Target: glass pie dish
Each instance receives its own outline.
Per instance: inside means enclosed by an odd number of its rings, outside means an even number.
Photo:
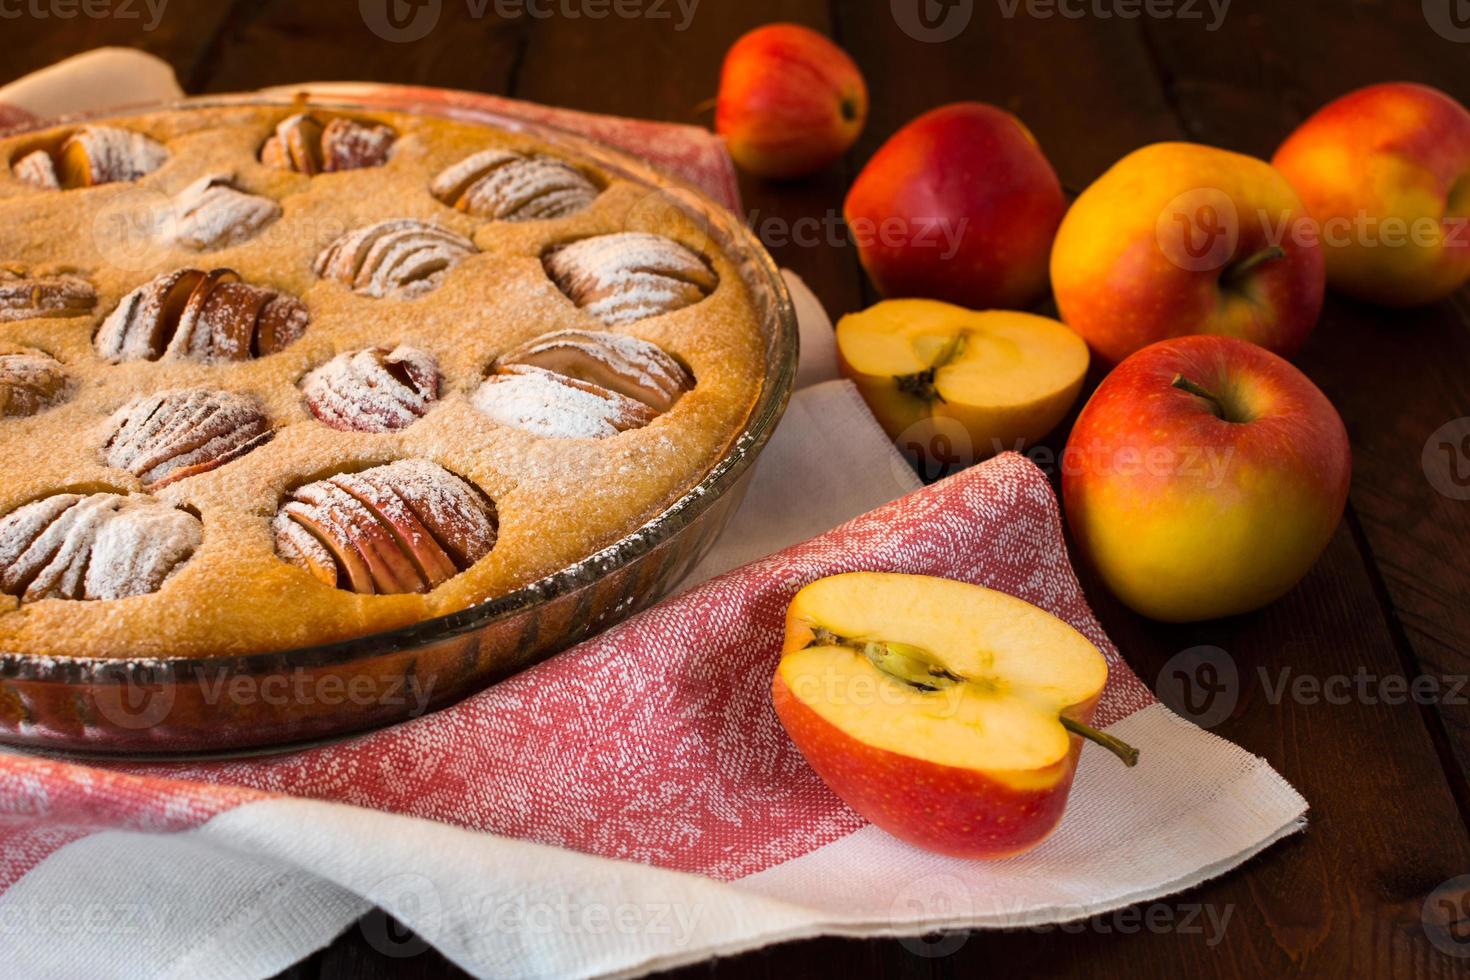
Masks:
[[[660,207],[679,208],[737,268],[753,305],[763,345],[763,372],[752,410],[719,459],[661,513],[606,547],[546,577],[451,614],[346,640],[267,653],[195,657],[129,657],[126,649],[107,657],[40,656],[19,650],[0,651],[0,743],[39,750],[138,755],[254,750],[334,737],[403,720],[447,706],[520,669],[586,639],[667,595],[710,549],[741,500],[752,466],[785,409],[795,377],[798,341],[794,308],[774,262],[736,217],[696,189],[663,175],[637,158],[559,129],[453,101],[390,96],[312,99],[309,108],[333,112],[389,110],[472,122],[532,136],[562,156],[648,187]],[[156,109],[203,109],[219,107],[292,107],[292,98],[258,95],[194,98]],[[117,112],[86,121],[121,118]]]

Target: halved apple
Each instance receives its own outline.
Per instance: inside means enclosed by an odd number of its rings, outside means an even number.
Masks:
[[[934,300],[902,299],[883,301],[865,311],[843,317],[836,328],[841,372],[854,381],[883,428],[902,450],[912,455],[951,453],[963,465],[1005,450],[1017,450],[1044,437],[1065,415],[1079,393],[1090,360],[1086,343],[1065,325],[1053,319],[1012,311],[973,311]]]
[[[788,610],[783,656],[773,682],[773,700],[779,718],[814,770],[838,796],[877,826],[917,846],[955,856],[997,858],[1034,848],[1054,829],[1063,812],[1084,736],[1099,742],[1133,765],[1138,751],[1087,726],[1107,679],[1107,663],[1093,644],[1069,625],[1021,599],[976,585],[926,576],[861,572],[822,578],[799,591]]]

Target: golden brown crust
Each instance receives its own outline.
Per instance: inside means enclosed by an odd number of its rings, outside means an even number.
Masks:
[[[143,492],[143,479],[106,463],[109,418],[141,394],[204,387],[254,398],[275,430],[272,438],[227,463],[165,485],[153,496],[200,518],[203,531],[198,547],[153,593],[103,601],[0,598],[0,650],[49,655],[196,656],[282,649],[367,634],[463,608],[557,571],[616,540],[661,511],[721,457],[751,411],[762,376],[762,346],[752,305],[736,267],[710,244],[704,230],[672,209],[641,207],[652,191],[576,161],[603,189],[585,210],[553,221],[495,222],[446,206],[429,192],[443,170],[486,148],[558,154],[534,139],[474,125],[393,113],[354,114],[399,134],[385,165],[311,177],[266,166],[258,155],[288,108],[228,108],[160,113],[109,123],[147,134],[169,150],[162,167],[138,180],[67,191],[40,190],[19,179],[10,167],[35,148],[61,145],[66,129],[0,140],[0,262],[69,267],[95,287],[99,299],[91,315],[0,322],[0,352],[36,350],[58,358],[70,378],[71,396],[35,416],[0,419],[0,515],[56,493]],[[496,506],[499,535],[490,554],[428,593],[369,596],[333,587],[276,554],[271,522],[289,492],[313,480],[407,458],[435,462],[480,488]],[[603,439],[556,439],[495,424],[469,402],[497,356],[553,330],[610,330],[652,341],[686,366],[697,384],[650,424]],[[93,346],[97,329],[125,295],[155,277],[182,268],[235,270],[245,282],[301,298],[311,319],[300,338],[276,353],[240,361],[172,359],[107,362]],[[710,295],[686,307],[610,328],[574,304],[547,276],[542,258],[565,242],[628,230],[654,232],[684,243],[707,261],[716,283]],[[299,382],[343,352],[403,345],[432,354],[441,378],[440,392],[421,419],[386,432],[342,431],[323,424],[307,410]],[[408,299],[370,297],[312,271],[317,257],[339,237],[378,222],[406,218],[430,222],[472,240],[478,250],[447,271],[432,290]],[[250,238],[202,255],[168,240],[169,220],[179,194],[197,180],[227,173],[235,189],[279,202],[283,215]]]

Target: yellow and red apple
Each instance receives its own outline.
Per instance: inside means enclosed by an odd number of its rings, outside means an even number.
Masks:
[[[726,54],[716,101],[715,130],[725,138],[730,154],[743,169],[758,176],[777,179],[799,177],[815,172],[837,160],[856,140],[866,121],[869,97],[863,77],[851,58],[827,37],[802,26],[782,23],[763,26],[741,36]]]
[[[958,103],[937,108],[913,120],[891,137],[866,164],[847,195],[843,211],[865,269],[882,296],[938,299],[975,309],[1028,307],[1041,298],[1046,288],[1048,255],[1066,204],[1058,178],[1033,136],[1013,114],[983,103]]]
[[[1348,496],[1351,462],[1343,421],[1324,394],[1294,366],[1263,348],[1231,337],[1195,336],[1159,342],[1128,357],[1103,380],[1078,417],[1063,456],[1063,494],[1067,516],[1078,545],[1116,595],[1137,612],[1162,621],[1194,621],[1246,612],[1267,604],[1291,589],[1309,571],[1337,528]]]
[[[1287,356],[1299,349],[1318,319],[1325,285],[1324,261],[1314,222],[1287,180],[1266,162],[1237,153],[1189,143],[1159,143],[1142,148],[1121,159],[1078,197],[1062,221],[1051,256],[1051,281],[1061,316],[1105,361],[1116,362],[1150,343],[1185,334],[1214,334],[1242,338]]]
[[[1065,416],[1079,393],[1090,360],[1085,342],[1057,320],[1019,312],[993,310],[977,312],[934,300],[902,299],[883,301],[862,312],[842,317],[836,329],[840,371],[854,382],[886,432],[904,451],[919,456],[945,456],[936,448],[942,439],[954,461],[963,465],[1004,450],[1019,450],[1043,437]]]
[[[1099,741],[1132,766],[1138,751],[1088,725],[1107,679],[1106,661],[1092,643],[1067,624],[1023,600],[976,585],[925,576],[878,573],[850,573],[820,579],[799,591],[789,607],[782,656],[771,687],[776,712],[796,746],[827,785],[856,811],[894,836],[924,848],[961,857],[1001,858],[1035,847],[1055,828],[1063,813],[1084,737]]]
[[[1272,162],[1289,180],[1320,225],[1329,284],[1336,290],[1373,302],[1397,306],[1421,305],[1443,298],[1470,278],[1470,111],[1445,93],[1414,83],[1385,83],[1360,89],[1331,102],[1305,121],[1278,149]]]

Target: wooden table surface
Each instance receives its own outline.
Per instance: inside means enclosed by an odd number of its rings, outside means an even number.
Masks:
[[[1451,880],[1470,873],[1470,685],[1470,429],[1436,432],[1470,413],[1470,293],[1428,308],[1390,313],[1329,295],[1319,326],[1297,362],[1337,404],[1352,438],[1354,475],[1348,514],[1318,566],[1293,593],[1256,614],[1190,626],[1158,626],[1131,615],[1080,569],[1101,620],[1144,680],[1177,690],[1171,657],[1202,644],[1226,650],[1239,671],[1233,706],[1212,730],[1270,761],[1311,802],[1310,827],[1215,881],[1163,902],[1150,921],[1115,915],[1065,929],[976,934],[926,942],[816,940],[789,944],[685,970],[682,975],[962,976],[1004,964],[1007,973],[1107,976],[1464,974],[1470,953],[1470,891]],[[1424,81],[1470,102],[1470,33],[1451,18],[1455,0],[1235,0],[1220,21],[1205,0],[1045,2],[1002,0],[701,0],[644,0],[615,8],[604,0],[415,0],[441,6],[437,27],[411,44],[384,40],[368,30],[355,0],[169,0],[153,30],[144,3],[112,4],[113,16],[59,18],[63,3],[4,6],[5,76],[16,76],[103,43],[143,47],[169,60],[190,92],[218,92],[315,79],[365,79],[463,88],[605,113],[708,124],[698,105],[714,93],[723,51],[744,31],[771,20],[796,20],[834,36],[859,63],[871,87],[872,113],[863,138],[842,165],[812,179],[780,186],[744,181],[745,205],[754,224],[811,217],[833,224],[849,180],[885,137],[924,109],[969,98],[1002,104],[1028,123],[1068,187],[1082,188],[1128,151],[1151,141],[1185,138],[1265,157],[1314,108],[1349,89],[1386,79]],[[377,913],[286,976],[298,978],[448,976],[456,970]],[[771,244],[775,257],[810,283],[835,317],[874,301],[852,248],[838,242]],[[1279,693],[1285,667],[1347,696]],[[1228,918],[1223,932],[1186,926],[1191,906]],[[1422,676],[1420,700],[1394,697],[1396,679]],[[1425,930],[1426,902],[1434,916],[1458,918],[1459,930]],[[1047,444],[1062,446],[1066,425]]]

